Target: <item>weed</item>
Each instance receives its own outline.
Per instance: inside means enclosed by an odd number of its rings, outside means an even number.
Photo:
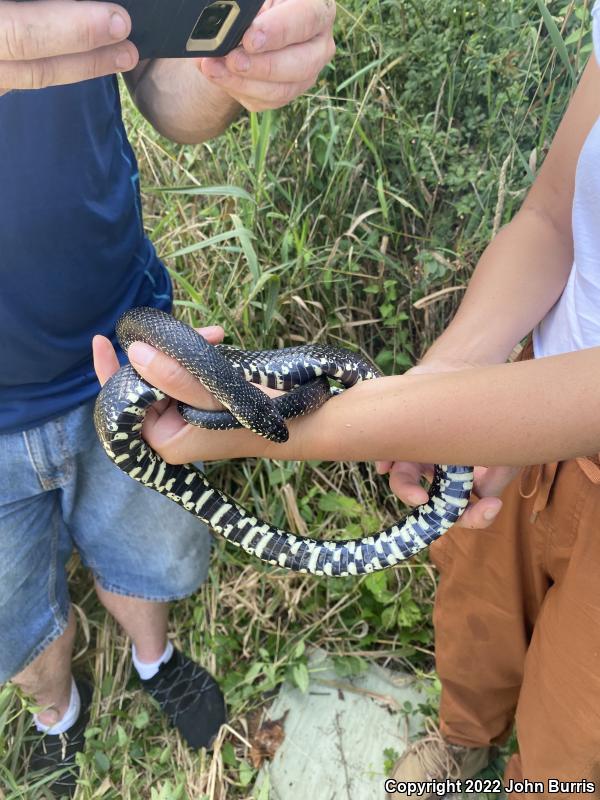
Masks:
[[[128,103],[127,123],[141,168],[147,230],[175,280],[177,313],[193,324],[223,323],[228,341],[252,349],[314,341],[345,345],[372,357],[386,373],[403,371],[415,362],[452,317],[474,265],[491,235],[516,212],[542,160],[590,48],[588,3],[513,0],[446,2],[435,0],[347,0],[339,7],[336,60],[323,72],[316,90],[280,112],[244,117],[219,139],[196,147],[177,147],[156,135]],[[252,715],[285,677],[305,691],[310,680],[305,647],[322,646],[334,654],[340,675],[357,674],[370,659],[425,676],[433,667],[431,613],[436,576],[424,557],[386,574],[332,582],[261,567],[237,551],[216,542],[209,581],[197,595],[173,608],[172,631],[178,645],[218,675],[227,693],[231,721],[228,734],[212,757],[191,753],[168,731],[131,676],[128,643],[97,603],[89,576],[73,561],[71,567],[72,594],[81,620],[76,667],[94,675],[97,687],[78,797],[129,800],[248,799],[254,772],[248,760],[247,733]],[[309,528],[314,535],[332,537],[383,527],[400,514],[397,505],[371,466],[246,462],[210,466],[213,481],[274,524]],[[0,693],[0,779],[7,798],[34,795],[18,771],[18,754],[27,736],[19,696],[6,686]],[[424,710],[434,715],[439,684],[427,678],[431,699]]]

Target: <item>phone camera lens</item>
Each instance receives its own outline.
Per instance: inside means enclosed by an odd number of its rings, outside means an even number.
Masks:
[[[226,21],[234,6],[232,2],[223,1],[213,3],[204,9],[191,36],[192,40],[210,40],[215,38],[218,34]]]

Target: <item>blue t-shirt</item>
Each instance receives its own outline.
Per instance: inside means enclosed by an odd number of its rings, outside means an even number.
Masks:
[[[150,305],[171,309],[171,280],[143,231],[137,164],[123,126],[117,79],[111,77],[36,91],[13,92],[0,97],[0,433],[25,430],[60,415],[93,397],[99,391],[91,360],[91,338],[97,332],[114,338],[114,326],[120,315],[131,306]]]

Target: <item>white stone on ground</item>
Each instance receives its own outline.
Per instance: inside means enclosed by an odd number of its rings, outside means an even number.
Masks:
[[[339,678],[323,650],[314,650],[309,659],[310,685],[306,694],[288,684],[284,684],[269,710],[268,718],[275,721],[288,712],[284,724],[285,738],[272,762],[266,762],[260,771],[252,797],[266,800],[385,800],[384,782],[387,777],[384,770],[385,750],[390,749],[401,755],[422,729],[423,719],[417,708],[427,699],[423,689],[411,675],[391,671],[372,664],[366,672],[355,678]],[[468,798],[487,798],[489,795],[469,794]],[[418,713],[406,713],[405,704]],[[447,799],[460,796],[447,795]]]

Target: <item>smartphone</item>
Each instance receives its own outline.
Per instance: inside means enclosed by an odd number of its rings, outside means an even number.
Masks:
[[[245,33],[263,5],[264,0],[112,0],[127,10],[132,20],[132,31],[129,38],[136,46],[142,59],[195,57],[212,56],[217,57],[225,55],[238,46]],[[32,0],[17,0],[17,2],[28,2]]]
[[[114,0],[128,11],[132,20],[132,31],[129,37],[138,49],[141,59],[213,56],[224,56],[238,45],[263,4],[264,0],[152,0]]]

